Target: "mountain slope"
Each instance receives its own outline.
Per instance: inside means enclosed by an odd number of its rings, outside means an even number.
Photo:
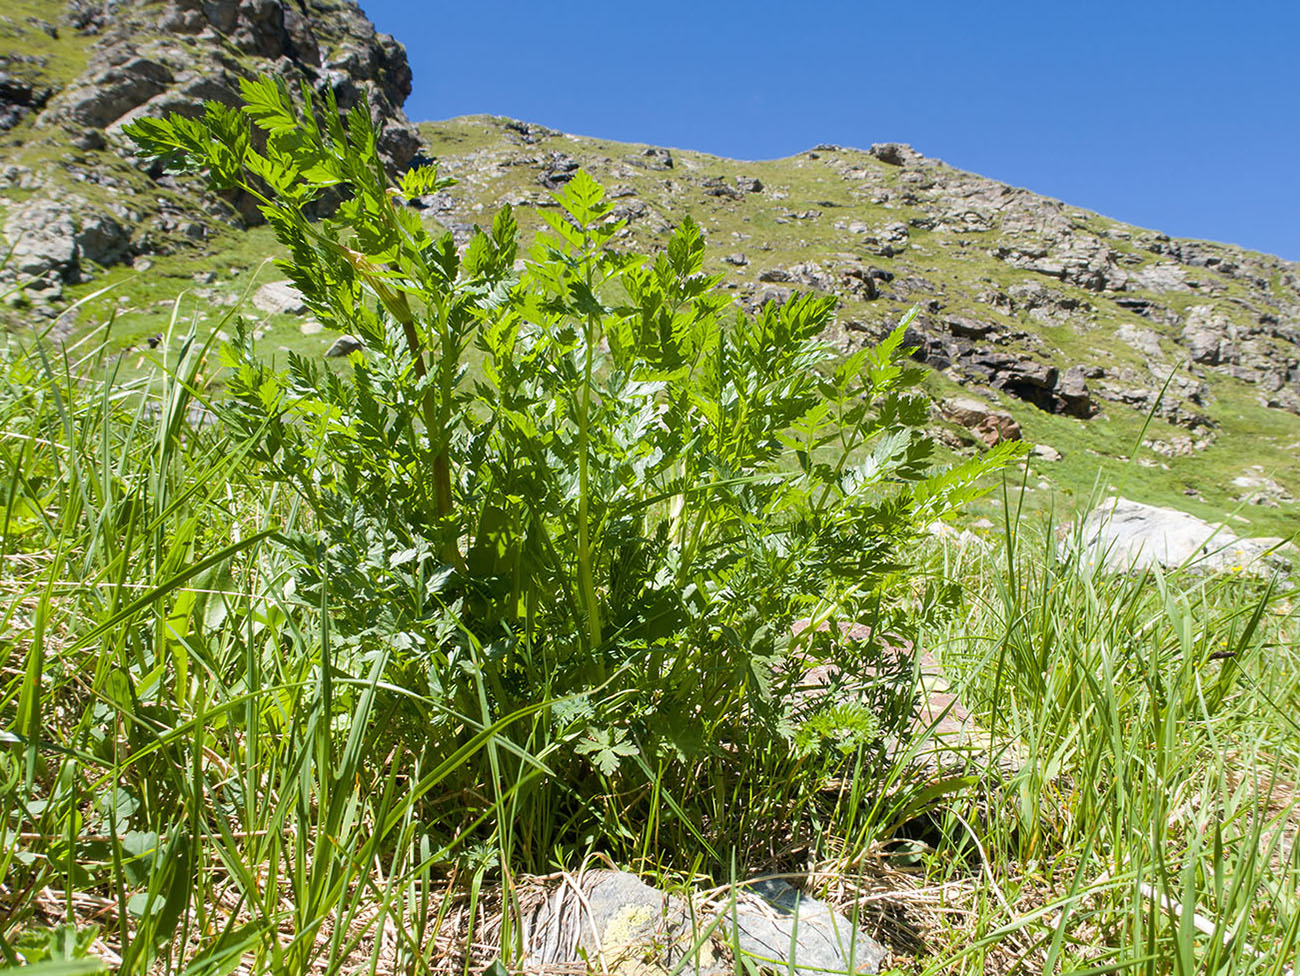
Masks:
[[[1173,239],[953,168],[895,143],[864,151],[825,145],[785,160],[737,162],[698,153],[580,138],[504,118],[474,117],[420,125],[423,149],[461,182],[448,191],[417,201],[427,219],[463,238],[505,201],[516,205],[528,236],[555,188],[584,166],[613,192],[630,241],[653,247],[687,213],[702,224],[712,243],[712,266],[747,307],[809,289],[837,294],[841,303],[835,339],[848,348],[880,336],[914,304],[920,307],[911,338],[932,374],[936,429],[953,450],[964,451],[1019,429],[1044,448],[1031,461],[1030,492],[1086,494],[1101,466],[1134,497],[1212,516],[1236,509],[1254,533],[1288,531],[1300,486],[1300,265],[1215,243]],[[334,93],[346,107],[366,91],[396,168],[410,161],[420,147],[400,110],[411,81],[400,43],[376,33],[355,7],[342,1],[73,0],[52,23],[45,4],[19,0],[0,21],[5,78],[0,81],[0,189],[4,231],[16,252],[1,276],[26,286],[9,326],[53,320],[62,332],[98,328],[115,309],[114,333],[126,347],[164,330],[175,296],[188,291],[183,310],[214,325],[253,283],[278,276],[259,264],[275,245],[241,201],[220,201],[130,162],[117,129],[138,113],[193,109],[206,96],[232,102],[239,77],[270,72]],[[247,308],[261,318],[267,348],[323,349],[330,339],[291,315]],[[110,284],[114,291],[65,315],[69,302]]]

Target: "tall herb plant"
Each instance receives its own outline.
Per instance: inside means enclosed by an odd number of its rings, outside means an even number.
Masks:
[[[508,206],[464,247],[427,229],[406,201],[451,185],[429,164],[388,181],[365,105],[345,115],[265,79],[244,84],[242,110],[210,102],[201,118],[140,119],[127,129],[145,154],[204,176],[212,190],[252,193],[290,255],[280,264],[320,321],[365,342],[340,374],[293,355],[282,371],[258,359],[246,328],[224,350],[229,373],[224,419],[248,440],[265,476],[292,486],[314,514],[314,532],[288,538],[301,557],[297,596],[328,613],[335,646],[328,659],[346,683],[383,655],[392,707],[371,731],[377,754],[399,746],[438,763],[505,716],[523,715],[463,765],[456,800],[484,821],[509,822],[522,866],[544,862],[554,848],[601,824],[608,840],[630,816],[671,819],[707,847],[709,825],[731,815],[741,784],[780,783],[779,803],[793,800],[804,772],[872,743],[906,716],[911,701],[884,691],[858,700],[800,693],[807,668],[828,662],[843,679],[882,689],[880,644],[830,640],[840,621],[865,622],[879,635],[915,624],[907,548],[925,524],[977,494],[976,479],[1009,460],[1016,448],[1003,447],[951,469],[937,469],[899,327],[880,345],[844,356],[820,338],[833,317],[833,298],[802,296],[746,315],[703,269],[705,239],[688,217],[654,258],[626,251],[602,188],[582,171],[555,196],[558,208],[541,212],[549,228],[518,262],[518,228]],[[308,219],[326,198],[342,199],[330,217]]]

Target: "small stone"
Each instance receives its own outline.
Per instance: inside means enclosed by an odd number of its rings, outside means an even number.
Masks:
[[[363,349],[365,344],[357,337],[345,334],[340,336],[324,353],[325,358],[341,358]]]
[[[1063,454],[1050,445],[1044,444],[1035,444],[1031,450],[1031,456],[1051,462],[1062,461]]]
[[[748,258],[743,253],[737,252],[725,256],[723,259],[725,263],[735,266],[746,266],[749,262]]]
[[[323,331],[324,327],[321,323],[315,320],[309,320],[302,323],[299,327],[300,333],[304,336],[310,336],[318,334]]]

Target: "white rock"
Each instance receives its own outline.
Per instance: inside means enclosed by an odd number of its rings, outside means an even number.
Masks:
[[[959,549],[965,549],[969,548],[984,552],[989,551],[990,544],[969,530],[960,530],[949,524],[941,521],[931,522],[927,529],[928,533],[936,539],[953,544]]]
[[[253,305],[267,314],[300,314],[306,310],[305,298],[288,280],[267,283],[259,288],[252,298]]]
[[[1082,528],[1082,555],[1085,562],[1099,563],[1112,572],[1157,567],[1168,569],[1183,566],[1207,572],[1247,572],[1266,575],[1276,569],[1289,570],[1291,564],[1285,554],[1274,550],[1282,541],[1278,539],[1243,539],[1222,525],[1216,526],[1185,512],[1148,505],[1118,497],[1108,499],[1087,515]]]

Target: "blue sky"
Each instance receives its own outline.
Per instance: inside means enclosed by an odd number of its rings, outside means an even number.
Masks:
[[[1137,0],[1076,3],[960,0],[806,0],[802,3],[661,0],[657,2],[472,0],[454,5],[418,0],[360,0],[376,26],[405,42],[416,83],[405,110],[416,121],[480,112],[509,116],[583,135],[701,150],[728,157],[757,159],[787,156],[822,142],[864,147],[874,142],[901,141],[950,164],[1172,235],[1220,240],[1300,261],[1300,0]]]

